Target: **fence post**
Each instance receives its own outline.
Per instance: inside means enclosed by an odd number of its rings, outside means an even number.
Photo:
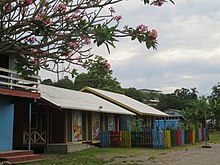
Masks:
[[[177,145],[180,146],[181,144],[181,130],[177,130]]]
[[[193,129],[192,132],[192,143],[195,143],[195,129]]]
[[[185,143],[185,130],[183,128],[181,131],[181,144],[184,145]]]
[[[101,131],[100,134],[100,146],[103,147],[110,147],[110,132],[108,131]]]
[[[170,148],[171,146],[171,135],[170,130],[166,130],[165,135],[166,142],[165,143],[166,145],[165,146],[166,148]]]

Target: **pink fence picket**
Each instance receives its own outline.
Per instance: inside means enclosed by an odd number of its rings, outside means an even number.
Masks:
[[[193,130],[189,130],[189,143],[191,144],[193,140]]]
[[[177,145],[180,146],[181,144],[181,130],[177,130]]]

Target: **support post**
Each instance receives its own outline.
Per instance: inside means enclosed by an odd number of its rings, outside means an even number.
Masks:
[[[29,133],[28,146],[28,150],[31,150],[31,113],[32,111],[31,106],[31,102],[29,102]]]

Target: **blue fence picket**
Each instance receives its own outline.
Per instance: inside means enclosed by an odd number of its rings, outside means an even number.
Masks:
[[[195,140],[197,142],[199,142],[199,129],[197,127],[195,131],[195,137],[196,135]]]
[[[160,129],[156,128],[158,129],[155,129],[152,131],[153,135],[153,148],[164,148],[164,131]]]
[[[208,128],[205,128],[206,135],[205,133],[206,136],[206,139],[209,140],[209,137]]]
[[[100,134],[100,146],[103,147],[110,147],[110,132],[108,131],[101,131]]]
[[[185,130],[183,128],[181,131],[181,144],[184,145],[185,143]]]

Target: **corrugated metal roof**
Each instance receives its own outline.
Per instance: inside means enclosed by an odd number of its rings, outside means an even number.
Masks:
[[[166,113],[162,112],[161,111],[147,105],[129,97],[122,94],[116,93],[111,92],[102,90],[89,87],[86,87],[81,90],[82,91],[88,91],[95,94],[100,96],[124,107],[128,109],[133,112],[143,115],[161,116],[168,116]]]
[[[78,91],[71,90],[52,86],[44,85],[40,84],[39,86],[39,90],[41,94],[41,98],[42,98],[57,106],[61,108],[68,109],[80,110],[85,111],[90,111],[106,113],[121,114],[131,115],[135,115],[135,114],[128,111],[127,110],[107,101],[91,94]]]

